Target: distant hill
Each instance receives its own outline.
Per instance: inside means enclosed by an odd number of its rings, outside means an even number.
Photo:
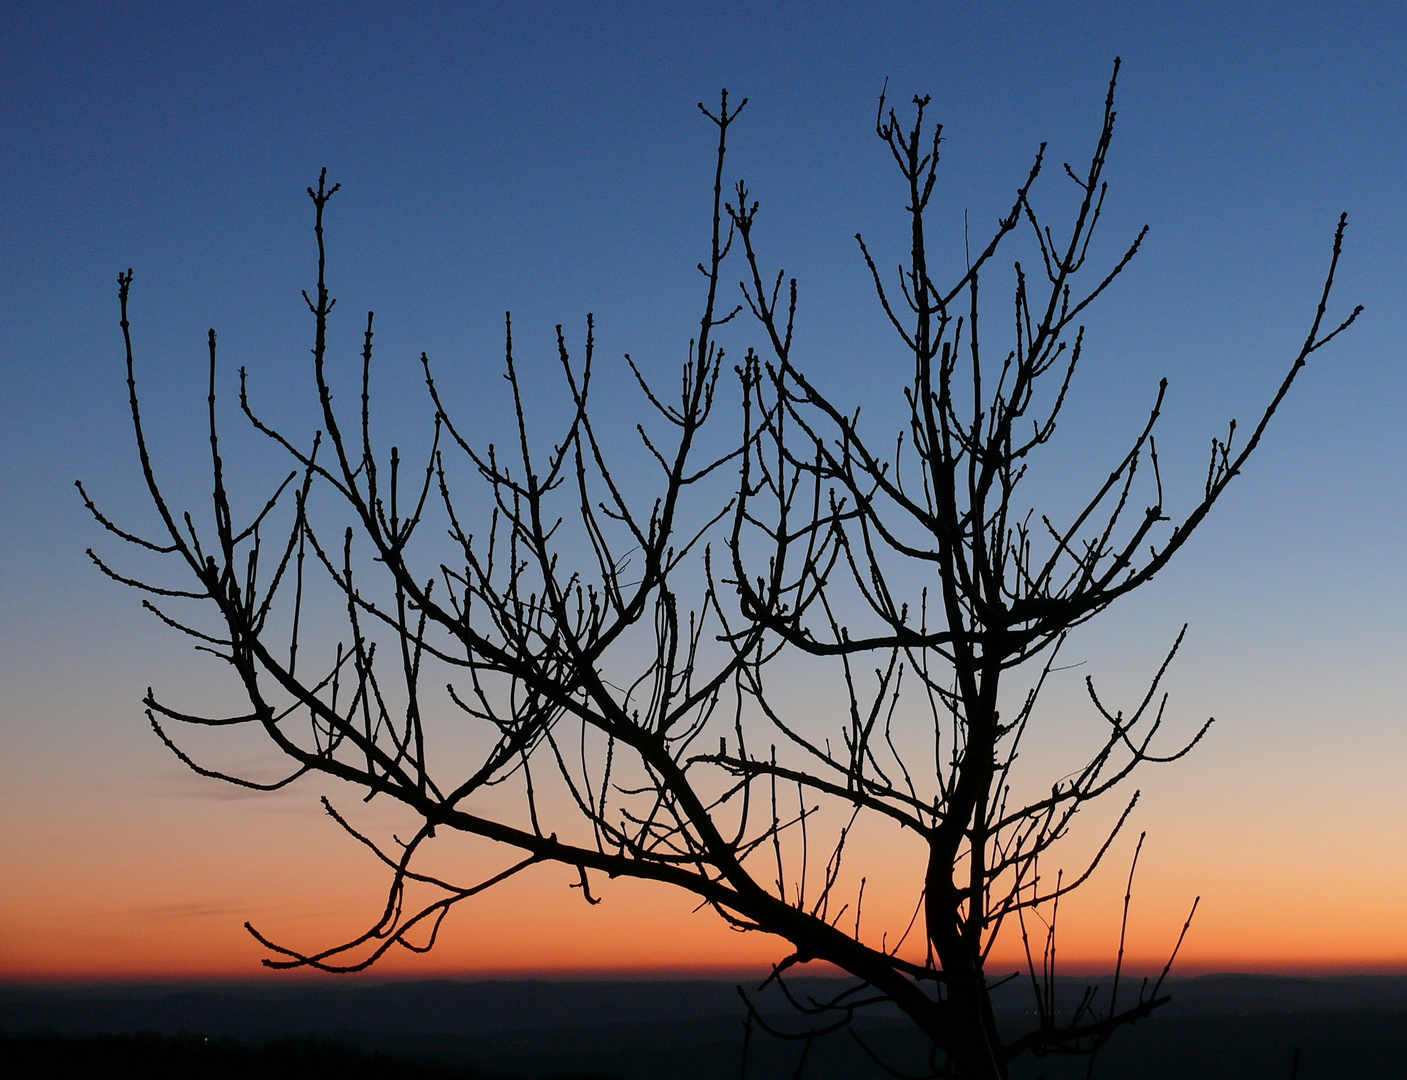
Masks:
[[[0,986],[0,1034],[74,1037],[138,1032],[199,1034],[263,1045],[274,1040],[315,1036],[425,1064],[528,1077],[603,1075],[629,1080],[729,1080],[739,1075],[744,1010],[733,983],[717,981],[431,981],[403,982],[143,984],[61,988]],[[1218,975],[1169,981],[1173,1002],[1152,1019],[1122,1033],[1102,1052],[1095,1076],[1108,1080],[1198,1077],[1208,1080],[1288,1077],[1294,1047],[1304,1049],[1300,1080],[1348,1077],[1365,1080],[1407,1078],[1407,976],[1351,976],[1324,978]],[[841,1033],[814,1042],[803,1075],[814,1080],[853,1080],[888,1076],[850,1035]],[[889,1064],[905,1072],[922,1068],[924,1048],[894,1013],[877,1012],[861,1023],[858,1033]],[[755,1034],[749,1061],[748,1080],[793,1077],[805,1045]],[[1032,1080],[1084,1077],[1084,1062],[1049,1057],[1024,1061],[1017,1075]],[[1031,993],[1017,980],[998,997],[1008,1028],[1019,1029]],[[798,1033],[806,1026],[772,990],[756,1000],[776,1025]],[[847,984],[839,979],[803,978],[788,981],[795,995],[822,998]],[[1073,1001],[1087,982],[1072,978],[1061,985],[1061,997]]]

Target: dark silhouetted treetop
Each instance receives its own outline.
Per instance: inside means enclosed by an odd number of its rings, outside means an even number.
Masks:
[[[895,278],[860,236],[856,240],[905,361],[864,358],[867,382],[892,380],[900,426],[862,420],[851,391],[812,375],[797,343],[798,282],[766,265],[760,209],[745,183],[724,184],[729,133],[745,103],[703,110],[717,137],[698,323],[672,386],[632,359],[638,422],[622,425],[623,404],[597,408],[594,320],[579,343],[557,327],[560,408],[549,407],[539,374],[525,375],[505,320],[506,437],[495,443],[467,425],[427,356],[421,356],[429,422],[384,452],[373,437],[373,315],[365,317],[359,387],[334,393],[325,220],[337,185],[310,187],[319,269],[309,294],[316,431],[287,431],[262,417],[253,378],[240,371],[239,409],[288,464],[243,511],[221,450],[214,330],[208,335],[210,520],[198,526],[159,478],[143,423],[129,313],[131,271],[118,279],[131,411],[141,472],[161,527],[155,540],[122,528],[82,495],[100,525],[171,572],[134,575],[93,554],[103,573],[144,593],[143,605],[229,668],[243,703],[230,716],[146,696],[154,732],[197,774],[266,791],[315,773],[407,807],[419,826],[383,842],[326,798],[327,812],[387,868],[386,906],[352,940],[295,948],[251,927],[273,967],[361,971],[394,947],[428,951],[451,908],[537,864],[560,863],[589,904],[608,878],[655,880],[689,893],[733,927],[785,943],[770,982],[813,959],[837,966],[857,981],[829,1000],[792,999],[807,1023],[783,1032],[749,1003],[748,1023],[809,1041],[881,1002],[898,1008],[931,1043],[930,1074],[1004,1078],[1018,1053],[1086,1052],[1165,1001],[1161,978],[1131,993],[1124,984],[1122,937],[1110,990],[1056,1003],[1056,929],[1060,900],[1092,875],[1138,802],[1125,785],[1139,765],[1180,759],[1208,729],[1164,747],[1164,677],[1182,633],[1130,709],[1115,708],[1086,683],[1100,741],[1082,769],[1027,790],[1012,771],[1066,636],[1166,567],[1240,473],[1308,359],[1355,320],[1328,317],[1346,220],[1339,219],[1321,294],[1282,381],[1246,437],[1233,424],[1213,442],[1204,485],[1185,513],[1167,510],[1154,435],[1168,384],[1160,382],[1128,445],[1073,511],[1044,510],[1026,497],[1029,467],[1049,454],[1086,346],[1082,318],[1138,254],[1146,228],[1102,263],[1092,240],[1103,219],[1117,63],[1089,164],[1056,178],[1076,191],[1069,218],[1055,223],[1036,207],[1047,156],[1043,145],[989,239],[954,269],[936,266],[927,240],[942,137],[919,96],[904,119],[881,98],[875,130],[903,182],[907,257]],[[255,728],[289,765],[283,776],[254,779],[198,761],[173,736],[173,725]],[[1025,1031],[998,1024],[987,963],[1003,932],[1024,943],[1035,1017]],[[1108,794],[1119,800],[1114,827],[1072,873],[1049,873],[1051,852],[1084,806]],[[865,889],[904,872],[868,860],[912,851],[908,926],[863,922]],[[428,871],[421,852],[445,831],[491,841],[459,880]],[[726,363],[718,335],[726,331],[758,342],[735,367]],[[725,300],[728,259],[742,280],[740,297]]]

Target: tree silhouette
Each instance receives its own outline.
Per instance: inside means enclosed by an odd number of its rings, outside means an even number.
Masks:
[[[542,449],[508,323],[504,353],[514,432],[512,448],[480,445],[461,425],[422,355],[433,422],[418,465],[375,450],[371,433],[372,315],[365,324],[359,416],[337,411],[329,372],[325,213],[337,185],[311,188],[318,252],[312,369],[322,429],[310,437],[287,435],[260,418],[241,375],[240,409],[286,455],[292,471],[237,525],[216,426],[216,337],[208,336],[213,532],[203,532],[163,494],[143,428],[128,311],[131,271],[118,278],[130,402],[141,470],[165,535],[154,541],[124,530],[82,498],[109,532],[180,565],[181,583],[133,578],[92,555],[105,574],[147,593],[144,605],[232,668],[249,708],[233,717],[178,710],[149,692],[144,704],[155,732],[196,773],[264,791],[319,772],[405,804],[422,822],[411,837],[383,847],[324,799],[328,813],[391,871],[387,905],[363,935],[311,952],[274,942],[250,926],[275,968],[364,969],[395,945],[427,951],[450,908],[537,863],[565,864],[591,904],[594,874],[660,881],[692,893],[735,928],[774,935],[788,943],[772,979],[811,959],[833,963],[858,981],[832,1000],[794,1002],[815,1020],[804,1037],[846,1026],[868,1005],[890,1002],[931,1040],[933,1074],[1004,1078],[1018,1053],[1085,1052],[1163,1002],[1162,979],[1120,999],[1123,946],[1107,1003],[1090,989],[1072,1012],[1055,1008],[1055,915],[1061,897],[1087,880],[1134,808],[1135,792],[1090,864],[1072,877],[1041,875],[1039,863],[1084,805],[1119,788],[1138,765],[1182,757],[1208,729],[1169,751],[1154,748],[1167,700],[1158,691],[1181,634],[1133,711],[1113,710],[1087,685],[1106,736],[1085,767],[1019,806],[1010,775],[1021,741],[1066,635],[1165,567],[1242,469],[1307,358],[1355,320],[1323,330],[1346,221],[1340,218],[1322,294],[1303,343],[1248,439],[1214,438],[1204,489],[1186,515],[1166,513],[1154,435],[1166,380],[1128,450],[1074,515],[1058,520],[1022,503],[1027,465],[1048,449],[1083,350],[1082,315],[1134,258],[1146,229],[1089,284],[1083,273],[1108,188],[1102,174],[1114,130],[1114,68],[1099,138],[1086,170],[1064,169],[1080,192],[1073,222],[1057,232],[1031,202],[1044,146],[990,239],[947,285],[930,268],[926,231],[942,129],[926,127],[927,97],[906,124],[881,98],[876,130],[904,177],[912,245],[894,286],[858,236],[881,306],[913,364],[899,375],[906,417],[898,437],[865,428],[854,405],[809,377],[793,346],[798,284],[762,267],[756,203],[742,182],[724,198],[728,133],[744,105],[703,109],[718,134],[704,301],[676,395],[665,395],[628,356],[647,417],[634,428],[648,475],[612,463],[619,424],[602,427],[593,406],[593,322],[578,356],[557,328],[558,363],[570,407],[557,437]],[[863,820],[921,842],[909,932],[862,927],[865,880],[840,876],[848,838]],[[167,733],[168,724],[259,727],[293,771],[266,783],[197,763]],[[999,1030],[984,969],[1002,930],[1021,932],[1037,1006],[1035,1028],[1013,1034]],[[1034,272],[1015,262],[1012,339],[994,354],[978,332],[980,285],[999,251],[1029,236]],[[416,856],[441,829],[487,839],[509,854],[465,884],[422,872]],[[717,328],[749,311],[765,346],[739,364],[740,420],[716,418],[725,371]],[[834,681],[840,720],[818,721],[788,696],[778,665],[796,661]],[[737,240],[745,267],[740,306],[721,299],[722,268]],[[338,618],[337,642],[316,656],[307,625]],[[478,750],[472,761],[435,748],[451,728]],[[1011,677],[1025,680],[1011,703],[999,691]]]

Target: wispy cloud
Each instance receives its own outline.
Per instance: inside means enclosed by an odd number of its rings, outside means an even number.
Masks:
[[[255,790],[215,779],[209,779],[192,774],[171,776],[149,786],[146,790],[147,795],[164,798],[212,800],[218,802],[240,802],[255,801],[270,812],[289,812],[306,809],[309,804],[316,802],[316,795],[307,788],[296,785],[274,792]],[[250,769],[245,775],[263,780],[263,774]]]
[[[134,908],[131,913],[136,917],[156,921],[169,921],[199,919],[237,915],[265,914],[278,909],[282,906],[256,905],[236,899],[224,898],[215,900],[202,900]]]

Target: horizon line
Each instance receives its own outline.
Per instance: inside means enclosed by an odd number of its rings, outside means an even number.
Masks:
[[[220,972],[163,974],[135,972],[87,973],[82,974],[0,973],[0,990],[34,989],[61,990],[144,987],[257,987],[261,989],[294,988],[339,984],[350,988],[423,983],[549,983],[562,985],[604,983],[742,983],[768,979],[771,969],[697,968],[573,969],[505,971],[362,972],[349,976],[320,972]],[[1196,970],[1168,973],[1171,982],[1220,978],[1271,978],[1296,980],[1369,978],[1407,978],[1407,962],[1400,961],[1377,964],[1294,964],[1247,967],[1198,965]],[[1059,974],[1058,979],[1108,979],[1114,975],[1112,968],[1090,968]],[[850,979],[854,977],[838,969],[796,972],[790,978]],[[1122,977],[1131,982],[1145,977],[1141,967],[1132,972],[1126,963]],[[1150,973],[1156,978],[1160,965]]]

